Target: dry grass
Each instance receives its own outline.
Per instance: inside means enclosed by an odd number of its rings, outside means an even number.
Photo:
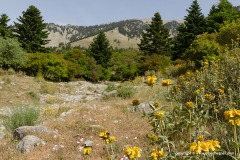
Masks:
[[[16,143],[12,140],[10,136],[4,139],[0,147],[0,153],[3,159],[32,159],[36,160],[45,159],[84,159],[81,151],[79,151],[80,144],[78,144],[82,138],[85,140],[90,140],[94,142],[93,148],[93,152],[91,155],[91,159],[107,159],[107,155],[104,149],[105,144],[98,136],[101,131],[108,130],[111,134],[115,136],[117,140],[114,144],[115,154],[119,155],[118,159],[124,154],[123,149],[125,145],[136,145],[142,148],[146,148],[148,146],[148,142],[146,138],[146,134],[149,133],[150,127],[144,119],[142,118],[140,113],[135,113],[129,112],[129,108],[131,108],[131,101],[116,99],[115,100],[105,101],[94,101],[77,106],[74,113],[64,118],[64,121],[53,119],[47,120],[44,124],[50,129],[58,131],[59,135],[55,138],[51,135],[38,135],[46,141],[46,145],[37,147],[27,154],[21,154],[16,151],[15,147]],[[56,144],[60,149],[53,151]]]
[[[141,113],[134,113],[130,111],[132,107],[132,101],[137,98],[140,102],[155,101],[161,101],[160,105],[170,105],[166,102],[163,102],[162,88],[159,83],[155,86],[152,89],[140,80],[137,80],[125,83],[124,85],[132,85],[136,86],[136,91],[133,98],[124,100],[117,97],[112,97],[102,100],[94,100],[72,106],[67,106],[54,116],[42,113],[39,123],[45,125],[48,129],[57,131],[59,133],[57,136],[51,135],[38,135],[39,137],[44,139],[46,143],[44,146],[37,146],[29,153],[23,154],[16,150],[16,145],[18,142],[12,139],[11,132],[5,138],[1,140],[0,151],[1,159],[6,160],[12,159],[13,160],[51,160],[62,159],[67,160],[86,159],[80,150],[85,140],[89,140],[93,141],[93,151],[88,159],[100,160],[107,159],[108,156],[105,148],[105,144],[98,136],[100,132],[107,130],[114,136],[116,137],[116,142],[113,143],[113,151],[119,160],[124,154],[124,146],[129,145],[139,146],[143,150],[141,159],[145,160],[149,155],[149,151],[152,149],[146,136],[146,134],[151,132],[151,127],[143,117]],[[38,81],[33,78],[20,75],[14,75],[10,76],[6,75],[0,75],[0,81],[8,77],[10,82],[16,83],[16,85],[4,85],[0,93],[4,95],[5,98],[1,99],[0,105],[4,106],[5,103],[7,107],[15,106],[20,103],[22,99],[28,99],[28,103],[33,103],[33,99],[34,95],[38,96],[41,94],[49,94],[52,96],[60,91],[63,91],[65,86],[66,92],[71,88],[71,84],[60,85],[56,83],[50,83],[43,81]],[[70,110],[75,110],[70,114],[63,118],[59,118],[60,113]],[[18,97],[14,94],[23,93]],[[45,105],[49,105],[46,100]],[[42,92],[43,88],[46,92]],[[8,103],[11,99],[12,103]],[[50,92],[52,89],[54,92]]]

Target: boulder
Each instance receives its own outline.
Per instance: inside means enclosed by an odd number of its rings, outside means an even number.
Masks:
[[[13,137],[16,139],[21,139],[25,136],[27,135],[42,134],[54,134],[54,132],[48,130],[47,127],[39,125],[40,126],[23,126],[16,128],[13,132]]]
[[[137,106],[134,106],[133,111],[137,112],[138,111],[142,113],[147,114],[153,112],[153,110],[150,106],[150,103],[148,102],[143,102],[145,103],[141,103]]]
[[[42,144],[43,145],[45,145],[45,142],[41,139],[35,136],[31,135],[28,135],[26,136],[17,144],[16,149],[23,153],[27,153],[29,152],[35,147]]]

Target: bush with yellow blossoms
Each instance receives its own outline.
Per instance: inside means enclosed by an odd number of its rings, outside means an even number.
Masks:
[[[139,147],[133,146],[134,147],[130,146],[126,146],[128,147],[125,147],[124,151],[125,149],[125,155],[130,159],[135,159],[141,157],[141,149]]]

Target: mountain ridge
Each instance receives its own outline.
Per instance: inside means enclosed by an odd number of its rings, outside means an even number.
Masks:
[[[137,44],[140,40],[142,32],[150,25],[151,19],[128,19],[120,21],[116,22],[112,22],[107,24],[96,25],[92,26],[82,26],[67,24],[69,25],[60,25],[53,23],[48,23],[46,28],[49,33],[49,37],[50,41],[47,47],[57,47],[62,46],[69,43],[72,47],[77,47],[86,48],[90,45],[90,41],[98,34],[101,29],[106,33],[107,33],[106,37],[110,40],[110,45],[114,48],[137,48]],[[171,21],[163,21],[164,25],[169,29],[171,35],[176,35],[176,29],[179,25],[183,23],[183,20],[173,20]]]

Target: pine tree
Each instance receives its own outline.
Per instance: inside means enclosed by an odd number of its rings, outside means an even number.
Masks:
[[[188,14],[184,19],[184,23],[180,26],[177,29],[178,33],[174,40],[174,45],[173,49],[174,51],[173,55],[173,59],[177,59],[182,57],[183,54],[186,50],[191,44],[195,39],[197,36],[205,32],[206,30],[206,21],[203,14],[202,15],[201,9],[199,5],[197,0],[194,0],[191,6],[187,10]]]
[[[160,14],[158,12],[156,13],[155,13],[150,25],[149,26],[146,30],[146,32],[143,32],[140,44],[138,44],[140,50],[144,52],[144,54],[149,55],[155,54],[164,55],[168,55],[170,50],[170,43],[169,35],[170,37],[169,31],[163,24]]]
[[[49,41],[47,38],[49,33],[45,30],[46,26],[46,22],[45,24],[44,21],[41,15],[41,13],[35,6],[31,5],[27,10],[23,12],[23,16],[16,19],[21,23],[18,23],[14,22],[15,26],[16,37],[17,37],[23,48],[25,50],[30,53],[41,52],[48,52],[48,49],[44,47]]]
[[[108,63],[110,59],[112,54],[111,51],[111,47],[107,38],[103,31],[100,31],[98,35],[94,38],[92,43],[90,44],[89,51],[89,56],[94,58],[96,61],[98,65],[99,63],[102,67],[106,68],[108,67]]]
[[[4,37],[2,38],[12,37],[12,27],[7,25],[9,24],[8,23],[10,20],[7,15],[8,14],[2,14],[0,18],[0,36]]]
[[[207,20],[207,26],[208,24],[207,30],[209,33],[218,32],[220,28],[224,22],[225,21],[232,21],[237,19],[240,18],[240,11],[237,10],[233,8],[232,4],[227,0],[220,0],[218,5],[213,5],[208,15]]]

